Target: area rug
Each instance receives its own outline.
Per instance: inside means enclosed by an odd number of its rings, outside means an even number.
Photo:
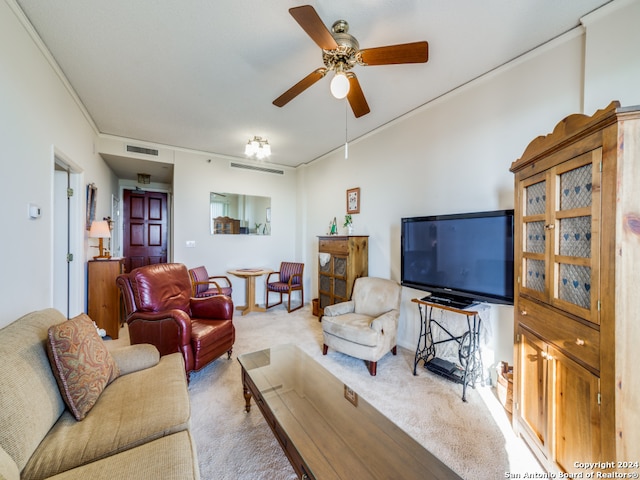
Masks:
[[[192,431],[196,442],[202,480],[248,479],[285,480],[298,478],[258,409],[254,405],[249,414],[245,412],[240,366],[236,355],[289,343],[297,345],[440,459],[463,478],[471,480],[505,478],[506,473],[522,475],[543,472],[527,448],[513,433],[506,413],[498,401],[491,386],[467,389],[467,403],[461,401],[461,386],[431,373],[418,366],[418,376],[413,375],[414,352],[400,347],[396,356],[388,354],[378,363],[377,376],[371,377],[362,361],[331,350],[326,356],[322,355],[322,336],[321,325],[308,306],[291,314],[279,305],[267,312],[234,317],[236,336],[232,359],[220,358],[198,372],[192,373],[189,389],[192,406]]]

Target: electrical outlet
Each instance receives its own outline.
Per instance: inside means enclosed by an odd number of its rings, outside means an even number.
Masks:
[[[194,241],[186,241],[186,247],[189,248],[195,248],[196,244],[196,242]]]

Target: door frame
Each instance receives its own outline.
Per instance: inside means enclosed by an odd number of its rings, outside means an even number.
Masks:
[[[50,273],[51,297],[50,304],[54,307],[54,287],[58,274],[55,259],[56,255],[69,253],[73,254],[73,260],[68,266],[68,311],[62,312],[71,318],[85,311],[86,295],[86,280],[84,272],[84,248],[85,222],[83,218],[83,191],[82,186],[84,178],[84,173],[82,168],[54,145],[52,145],[51,154],[51,205],[54,205],[55,189],[57,189],[55,172],[56,164],[60,166],[68,172],[69,187],[73,190],[74,194],[69,200],[67,222],[63,222],[66,229],[68,225],[68,252],[61,253],[55,250],[63,248],[54,241],[50,241],[50,258],[51,266]],[[59,228],[55,212],[51,217],[51,239],[55,238],[55,228]]]
[[[134,190],[138,188],[145,191],[152,192],[167,193],[167,262],[169,263],[173,262],[173,250],[172,246],[173,242],[173,211],[172,190],[170,187],[166,188],[158,187],[141,188],[135,181],[120,180],[119,185],[119,199],[120,213],[119,218],[116,220],[117,224],[113,227],[118,229],[117,233],[121,242],[120,249],[121,253],[123,253],[124,228],[123,223],[124,215],[122,214],[124,207],[124,190]]]

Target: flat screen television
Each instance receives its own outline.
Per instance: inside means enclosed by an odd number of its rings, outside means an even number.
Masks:
[[[407,218],[402,219],[401,236],[401,281],[402,285],[432,293],[429,300],[457,307],[465,307],[475,302],[485,302],[503,304],[513,304],[514,281],[514,246],[513,231],[514,225],[513,209],[495,211]]]

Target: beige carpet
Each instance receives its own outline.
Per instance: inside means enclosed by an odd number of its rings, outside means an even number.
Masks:
[[[371,377],[362,361],[330,350],[326,357],[321,354],[322,338],[321,325],[308,306],[289,315],[280,305],[265,313],[252,313],[246,317],[235,315],[236,340],[232,359],[220,358],[200,371],[192,374],[189,388],[192,405],[192,429],[197,446],[202,480],[263,479],[268,480],[293,479],[297,477],[257,407],[253,406],[250,413],[245,413],[240,370],[236,355],[286,343],[297,344],[320,363],[464,478],[469,480],[505,478],[505,473],[531,473],[543,472],[525,445],[514,436],[506,413],[495,397],[493,388],[481,387],[467,390],[467,404],[461,401],[461,386],[434,375],[419,367],[417,376],[413,376],[413,352],[399,347],[397,357],[389,354],[379,362],[377,377]]]

